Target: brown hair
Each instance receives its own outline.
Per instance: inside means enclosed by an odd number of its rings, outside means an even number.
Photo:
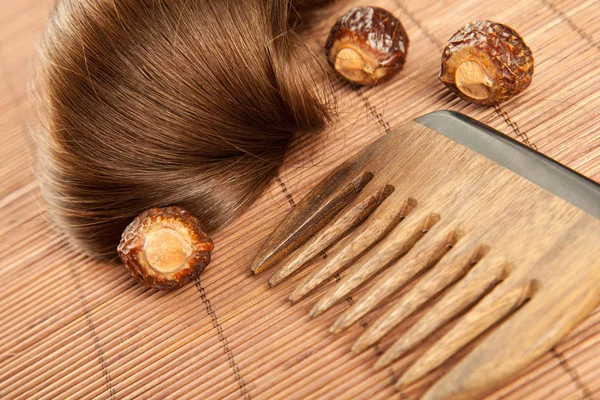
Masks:
[[[51,216],[76,244],[95,255],[113,258],[122,231],[136,215],[151,207],[177,205],[185,208],[201,220],[207,233],[212,233],[238,216],[262,191],[276,172],[295,134],[306,134],[323,130],[329,119],[328,92],[325,67],[290,28],[295,4],[290,0],[168,0],[59,0],[48,25],[40,58],[40,86],[44,128],[40,134],[40,176]]]

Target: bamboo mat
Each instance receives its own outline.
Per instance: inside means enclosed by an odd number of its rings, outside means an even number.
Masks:
[[[600,178],[600,143],[598,103],[600,96],[600,5],[597,0],[465,1],[404,0],[340,1],[321,11],[306,35],[311,45],[322,49],[327,31],[339,14],[356,4],[380,5],[400,16],[411,40],[407,64],[399,76],[384,86],[357,92],[341,86],[338,90],[340,120],[319,142],[297,144],[276,181],[239,221],[216,236],[213,261],[197,283],[171,293],[149,291],[134,283],[122,267],[97,262],[73,252],[49,226],[32,168],[32,144],[27,134],[32,120],[32,107],[26,89],[34,45],[51,5],[51,0],[0,0],[0,261],[0,271],[4,283],[0,287],[0,399],[109,399],[242,398],[246,399],[297,398],[381,399],[396,396],[392,382],[421,350],[378,374],[371,370],[377,350],[352,357],[348,347],[372,320],[372,315],[342,335],[330,336],[326,330],[347,303],[312,321],[307,314],[314,300],[327,286],[293,307],[284,299],[309,269],[274,289],[268,289],[268,275],[251,276],[248,265],[270,231],[316,182],[343,160],[396,125],[433,110],[450,109],[466,113],[560,161],[599,182]],[[525,93],[500,107],[488,108],[466,104],[447,92],[437,79],[441,49],[446,39],[467,21],[486,18],[506,23],[521,33],[534,53],[536,68],[533,83]],[[489,399],[600,399],[600,310],[596,311],[560,344]],[[444,372],[446,366],[400,398],[416,398],[433,379]]]

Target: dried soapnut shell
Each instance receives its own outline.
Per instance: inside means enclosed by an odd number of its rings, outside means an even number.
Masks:
[[[199,276],[210,261],[211,252],[214,247],[212,240],[203,232],[201,222],[187,211],[179,207],[172,206],[164,208],[152,208],[137,216],[124,231],[117,250],[122,261],[133,277],[148,287],[156,289],[172,289],[180,287]]]
[[[405,63],[409,41],[407,33],[399,20],[386,10],[376,7],[358,7],[351,10],[338,19],[332,28],[326,43],[326,53],[327,57],[338,73],[346,79],[358,85],[374,85],[388,80],[400,71]]]
[[[467,24],[449,39],[443,52],[440,76],[441,81],[453,92],[465,100],[475,103],[487,105],[498,104],[509,99],[524,90],[530,85],[534,69],[534,63],[531,51],[516,31],[506,25],[484,20]]]

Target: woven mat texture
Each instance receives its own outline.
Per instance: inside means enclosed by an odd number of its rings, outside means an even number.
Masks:
[[[270,232],[315,183],[342,161],[395,126],[432,110],[449,109],[463,112],[548,155],[599,182],[600,178],[600,3],[596,0],[447,0],[399,0],[339,1],[319,12],[306,35],[311,45],[321,50],[329,28],[340,14],[357,4],[379,5],[399,15],[411,39],[408,61],[400,75],[384,86],[356,91],[340,85],[338,89],[340,121],[320,140],[296,146],[276,181],[240,220],[214,237],[216,245],[213,261],[197,283],[171,293],[149,291],[134,282],[121,266],[100,263],[72,251],[49,226],[32,166],[32,143],[27,133],[32,125],[32,103],[26,91],[35,46],[51,6],[52,0],[0,0],[0,277],[0,399],[277,399],[382,399],[397,396],[392,383],[420,351],[379,374],[372,371],[376,350],[352,357],[348,349],[373,317],[335,337],[326,330],[348,302],[313,320],[306,314],[319,294],[337,282],[333,281],[294,307],[284,299],[311,267],[275,289],[267,289],[268,273],[253,277],[249,271],[251,259]],[[441,50],[445,42],[462,24],[474,19],[492,19],[515,27],[533,50],[536,68],[533,83],[525,93],[499,107],[479,107],[457,100],[437,79]],[[600,399],[600,310],[596,311],[562,342],[489,399]],[[419,385],[409,389],[401,398],[415,398],[446,369],[447,365]]]

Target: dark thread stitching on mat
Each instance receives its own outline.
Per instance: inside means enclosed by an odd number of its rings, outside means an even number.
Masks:
[[[590,389],[588,389],[582,381],[577,371],[570,366],[564,354],[552,347],[551,352],[556,359],[557,359],[559,363],[567,373],[573,382],[582,392],[584,396],[584,399],[592,399],[592,393]]]
[[[204,287],[202,286],[200,278],[196,278],[196,287],[201,297],[202,301],[205,306],[208,315],[210,316],[213,326],[216,330],[223,349],[228,359],[229,365],[233,372],[235,380],[238,384],[242,397],[249,400],[251,397],[246,387],[246,383],[241,375],[240,370],[234,359],[233,353],[229,347],[228,341],[224,334],[223,328],[219,322],[217,316],[212,307],[211,303],[206,294]]]
[[[382,355],[383,355],[383,351],[379,346],[378,344],[374,344],[372,347],[374,351],[376,356],[378,357]]]
[[[383,352],[377,343],[371,346],[376,356],[380,356],[384,353]],[[368,328],[368,324],[366,321],[362,320],[360,323],[360,326],[365,330],[369,329]]]
[[[399,391],[400,397],[404,400],[411,400],[412,398],[406,395],[403,390],[401,390]]]
[[[518,138],[525,144],[533,149],[537,150],[537,146],[533,143],[531,141],[529,137],[526,133],[522,132],[516,122],[512,121],[508,113],[502,109],[500,105],[494,105],[494,109],[498,115],[502,117],[505,122],[509,127],[513,129]]]
[[[109,392],[109,398],[115,400],[115,390],[112,384],[112,379],[107,367],[103,351],[100,344],[99,338],[96,331],[94,322],[93,321],[88,306],[87,300],[81,287],[79,281],[79,277],[73,265],[71,263],[69,266],[71,270],[77,291],[80,297],[81,307],[83,311],[89,328],[92,335],[94,346],[100,362],[103,375],[106,381],[107,388]]]
[[[392,368],[388,368],[387,370],[388,374],[389,377],[392,385],[396,383],[398,379],[398,378],[395,373],[393,369]],[[402,391],[400,391],[401,393],[402,395]]]
[[[287,187],[283,181],[282,180],[279,174],[275,174],[275,179],[279,184],[285,196],[290,204],[292,208],[296,205],[291,193],[289,193]]]
[[[591,35],[586,32],[581,28],[570,18],[562,11],[556,7],[553,3],[548,0],[541,0],[543,4],[544,4],[548,7],[556,14],[560,17],[562,21],[567,23],[579,36],[585,40],[592,46],[600,50],[600,43],[596,42]]]
[[[358,91],[358,95],[364,103],[367,108],[371,114],[375,117],[380,125],[386,133],[390,133],[391,129],[390,125],[384,120],[382,113],[378,112],[376,108],[370,102],[367,95],[362,92]]]
[[[412,22],[428,37],[431,42],[435,44],[438,48],[442,49],[444,47],[443,43],[438,40],[428,29],[424,27],[421,23],[405,6],[401,0],[396,2],[403,13],[407,15]]]
[[[390,376],[391,384],[394,385],[398,381],[399,377],[397,377],[394,371],[391,367],[387,369],[388,373],[389,378]],[[398,390],[399,392],[400,398],[404,400],[411,400],[411,397],[406,394],[402,388]]]

